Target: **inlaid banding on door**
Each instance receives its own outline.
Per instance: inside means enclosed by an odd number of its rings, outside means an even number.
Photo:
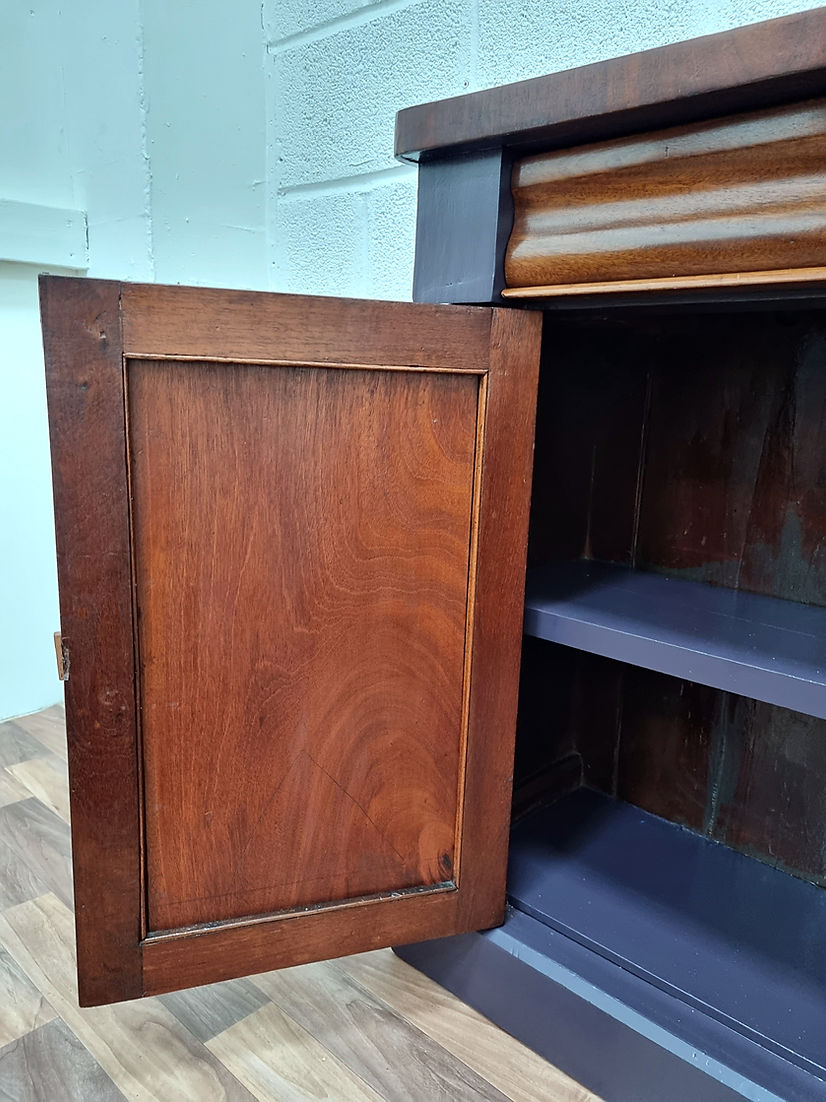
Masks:
[[[217,922],[208,922],[172,929],[149,931],[143,941],[143,945],[184,940],[191,937],[220,931],[230,933],[234,931],[241,933],[247,928],[266,926],[292,919],[324,914],[368,906],[376,904],[455,892],[459,889],[455,881],[445,881],[440,883],[412,887],[390,892],[381,892],[346,899],[327,901],[277,912],[246,915]]]

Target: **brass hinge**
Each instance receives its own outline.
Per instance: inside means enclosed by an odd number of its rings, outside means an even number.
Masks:
[[[69,679],[69,658],[68,649],[64,646],[60,632],[54,632],[54,642],[57,664],[57,668],[59,680],[66,681]]]

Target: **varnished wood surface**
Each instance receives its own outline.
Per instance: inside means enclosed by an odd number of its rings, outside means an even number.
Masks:
[[[429,937],[501,921],[512,782],[511,765],[520,647],[514,625],[521,624],[524,583],[525,533],[531,465],[534,405],[541,317],[497,310],[494,314],[484,418],[485,448],[477,460],[485,466],[479,494],[479,535],[472,555],[476,612],[473,621],[473,654],[467,706],[470,728],[479,736],[468,741],[460,882],[473,887],[473,893],[446,893],[439,899],[418,895],[386,901],[372,909],[367,922],[354,907],[327,913],[328,921],[286,919],[273,931],[265,923],[205,928],[182,949],[174,937],[147,939],[143,949],[145,990],[152,992],[234,975],[268,963],[310,961],[324,955],[343,954],[413,936],[413,929],[424,929]],[[479,592],[498,595],[480,605]]]
[[[122,288],[124,353],[135,358],[158,356],[288,365],[297,361],[309,365],[341,364],[364,368],[380,363],[384,367],[417,367],[483,373],[488,355],[490,316],[483,310],[459,306],[449,307],[414,304],[157,285],[125,284]]]
[[[479,386],[474,376],[128,361],[129,411],[146,807],[148,928],[154,931],[453,881],[459,797],[465,627]]]
[[[479,604],[473,624],[473,663],[468,704],[470,729],[484,734],[468,742],[463,832],[472,843],[463,847],[461,874],[470,883],[484,885],[486,924],[494,925],[501,920],[500,901],[504,896],[512,794],[513,760],[522,637],[513,635],[513,624],[522,625],[535,418],[542,324],[541,315],[497,310],[492,328],[491,373],[488,383],[486,440],[484,453],[485,475],[481,488],[476,593],[497,595]],[[460,903],[470,924],[470,900]]]
[[[53,893],[53,884],[33,875],[30,890],[13,904],[0,906],[0,1093],[5,1099],[65,1102],[108,1102],[123,1098],[183,1102],[346,1100],[452,1099],[463,1102],[484,1098],[531,1102],[588,1102],[595,1097],[387,951],[365,955],[334,965],[319,965],[112,1007],[78,1009],[75,999],[73,935],[70,912]],[[59,708],[0,725],[0,779],[16,767],[48,761],[60,773],[65,798],[67,779],[57,751],[65,741]],[[417,1095],[410,1084],[429,1088]]]
[[[133,683],[129,716],[140,704],[141,730],[133,727],[123,770],[109,777],[101,805],[118,824],[74,814],[75,847],[94,856],[95,879],[76,881],[80,923],[102,927],[88,936],[123,950],[124,975],[114,984],[109,957],[83,955],[82,1002],[97,1003],[128,994],[153,994],[272,968],[495,925],[502,919],[540,318],[517,312],[45,280],[52,378],[82,405],[95,381],[93,432],[83,449],[71,448],[71,407],[58,407],[57,468],[75,489],[56,498],[63,530],[98,531],[95,504],[83,487],[98,484],[95,431],[112,463],[99,523],[107,536],[128,490],[132,512],[117,540],[117,574],[100,576],[99,606],[120,608],[124,547],[134,586],[136,633],[127,644],[118,621],[106,653],[70,649],[70,691],[84,701],[83,730],[68,737],[86,750],[70,773],[82,806],[92,807],[109,746],[94,716],[95,699],[112,683]],[[96,321],[99,296],[121,304],[123,336],[116,370],[89,371],[83,341],[102,343]],[[63,636],[89,638],[70,604]],[[101,855],[98,836],[111,834],[110,853]]]
[[[826,11],[821,8],[508,85],[404,109],[397,114],[395,151],[398,158],[414,160],[497,146],[551,148],[575,144],[747,110],[763,108],[826,93]]]
[[[728,291],[733,292],[755,288],[773,288],[820,291],[826,283],[826,267],[817,267],[771,271],[724,272],[711,275],[682,276],[600,281],[580,283],[566,283],[506,288],[500,293],[504,299],[522,300],[572,298],[581,298],[586,296],[655,294],[662,295],[678,292]]]
[[[826,257],[826,100],[817,100],[771,111],[754,113],[525,158],[513,167],[514,225],[506,255],[506,281],[509,287],[530,288],[554,284],[589,284],[581,293],[595,293],[603,282],[622,281],[624,291],[639,289],[638,280],[681,280],[718,275],[722,286],[735,281],[736,273],[748,273],[748,285],[766,277],[771,268],[783,270],[789,282],[823,277]]]
[[[826,859],[822,850],[826,819],[822,797],[826,776],[826,721],[789,710],[650,672],[625,668],[622,686],[622,717],[617,760],[617,790],[620,797],[819,885],[826,886]]]
[[[127,487],[124,468],[126,442],[123,409],[120,284],[67,279],[58,283],[41,279],[41,305],[56,512],[55,517],[62,638],[71,669],[65,695],[68,723],[73,735],[69,745],[73,808],[74,874],[78,924],[78,958],[83,976],[84,999],[98,1000],[106,989],[112,997],[128,998],[140,994],[141,875],[136,706],[134,684],[131,555]],[[72,667],[72,655],[83,658]],[[103,882],[100,869],[108,869]]]

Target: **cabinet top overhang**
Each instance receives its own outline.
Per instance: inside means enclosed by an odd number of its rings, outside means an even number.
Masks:
[[[441,158],[478,150],[507,147],[520,153],[606,139],[616,136],[826,95],[826,7],[819,8],[499,87],[403,109],[396,116],[395,157],[408,161]]]

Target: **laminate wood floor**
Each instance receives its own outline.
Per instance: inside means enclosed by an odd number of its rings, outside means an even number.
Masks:
[[[78,1009],[76,999],[64,718],[57,707],[0,724],[0,1102],[107,1102],[118,1099],[193,1102],[259,1100],[377,1100],[413,1102],[481,1100],[492,1102],[599,1102],[596,1097],[387,950],[272,973],[110,1007]]]

